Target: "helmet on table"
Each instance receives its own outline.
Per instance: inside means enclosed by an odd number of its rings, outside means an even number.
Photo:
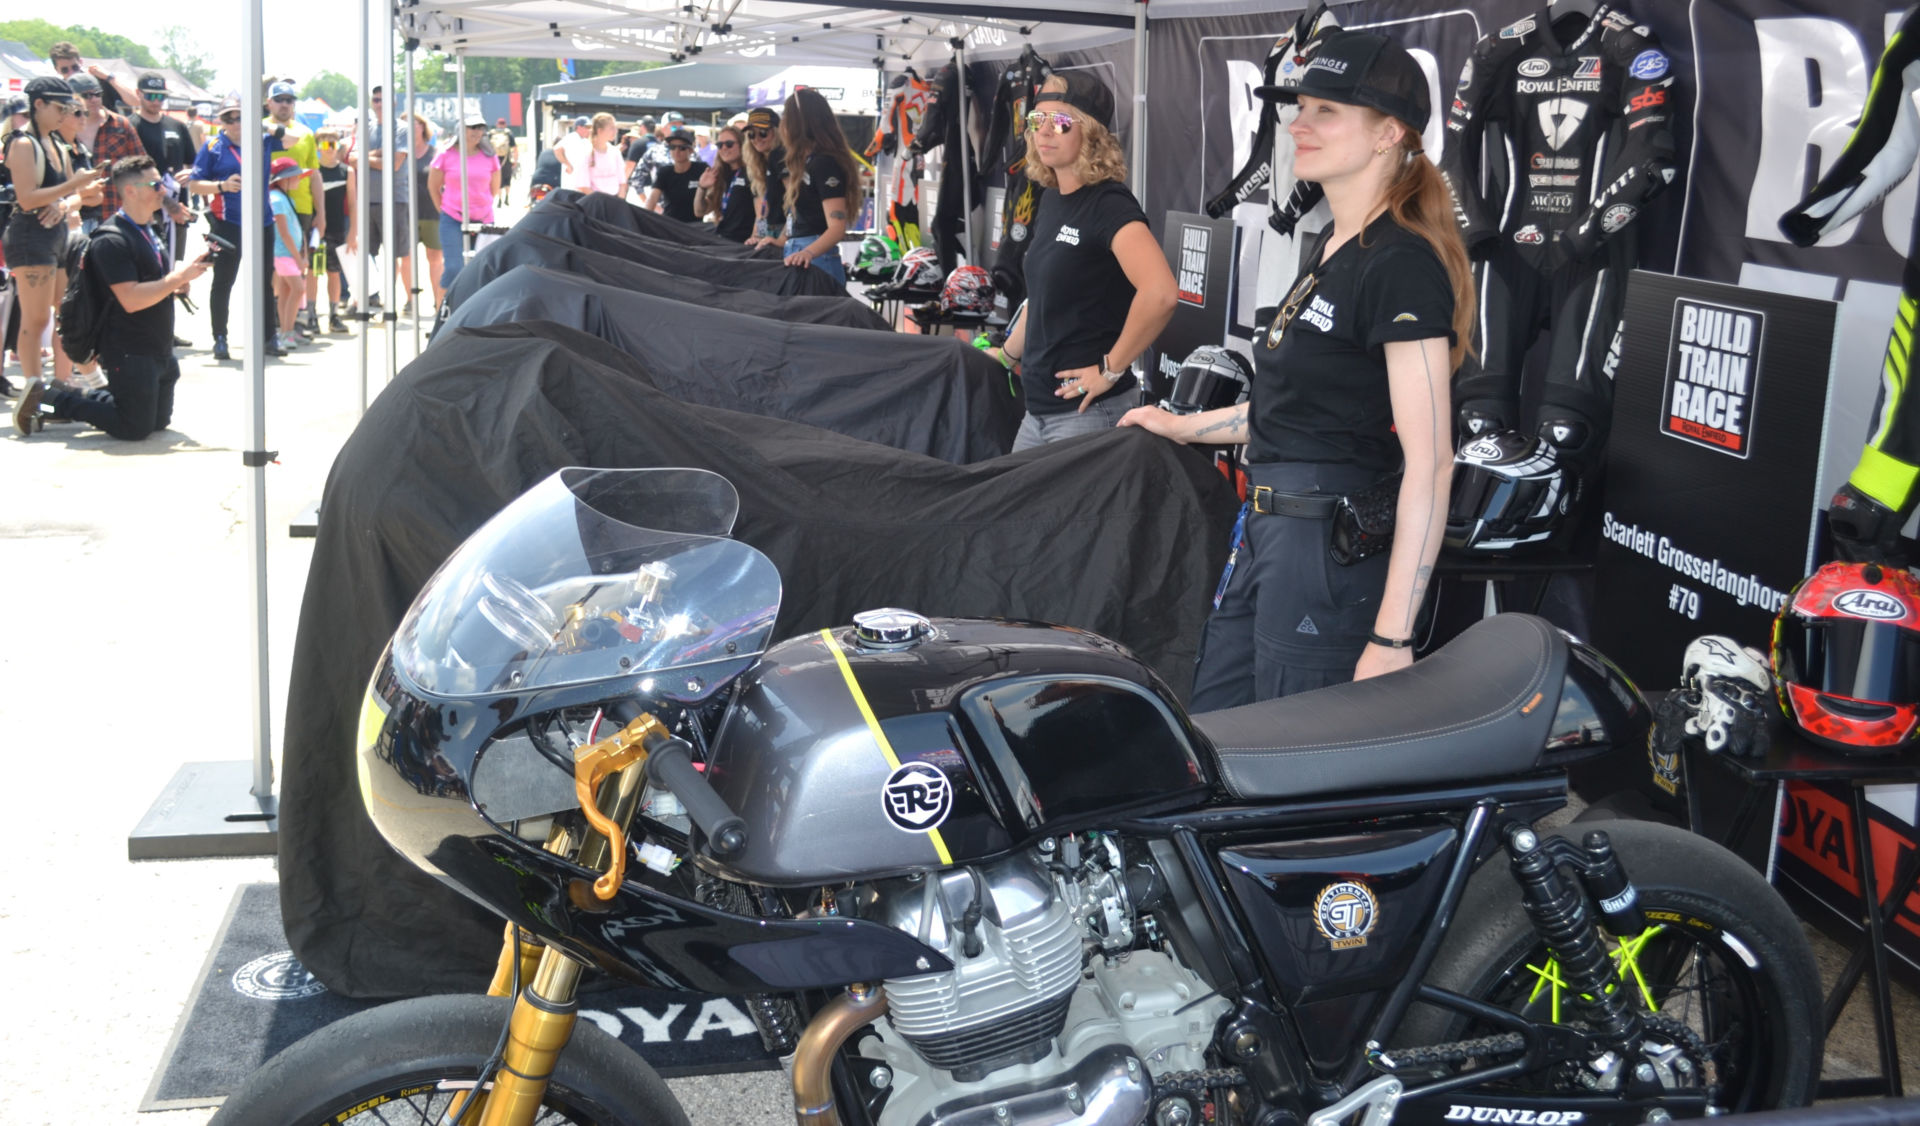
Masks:
[[[1910,572],[1870,563],[1835,563],[1825,565],[1796,587],[1774,622],[1772,660],[1778,700],[1788,721],[1817,743],[1855,754],[1893,754],[1920,742],[1920,582]]]
[[[1176,414],[1189,414],[1236,405],[1249,393],[1252,375],[1249,364],[1240,354],[1222,346],[1202,345],[1188,354],[1176,374],[1173,386],[1163,407]]]
[[[1473,438],[1456,453],[1444,544],[1452,550],[1499,555],[1548,541],[1578,496],[1579,486],[1549,442],[1504,429]]]
[[[994,290],[990,277],[984,268],[972,265],[964,265],[956,268],[947,278],[942,288],[939,302],[940,312],[944,315],[985,316],[992,311]]]
[[[921,247],[908,252],[895,268],[892,278],[869,292],[873,295],[889,299],[926,301],[937,298],[941,293],[945,280],[938,263],[937,255],[931,248]]]
[[[862,239],[852,271],[853,276],[859,281],[877,282],[890,277],[899,257],[897,249],[891,241],[879,234],[869,234]]]

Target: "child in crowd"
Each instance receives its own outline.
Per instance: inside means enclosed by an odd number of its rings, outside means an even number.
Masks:
[[[276,335],[276,346],[291,350],[306,339],[295,325],[295,318],[304,290],[304,275],[295,209],[285,189],[295,179],[305,174],[298,161],[290,157],[278,157],[271,165],[272,188],[270,199],[275,234],[273,284],[280,325],[286,327]]]

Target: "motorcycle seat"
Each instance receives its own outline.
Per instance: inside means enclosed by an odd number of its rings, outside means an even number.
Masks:
[[[1193,724],[1215,749],[1223,785],[1237,799],[1274,799],[1515,775],[1537,767],[1556,714],[1569,652],[1565,636],[1542,619],[1508,612],[1478,622],[1441,649],[1399,672],[1245,706],[1193,715]]]

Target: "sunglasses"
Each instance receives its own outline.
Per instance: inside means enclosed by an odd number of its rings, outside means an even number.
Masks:
[[[90,92],[82,95],[86,100],[103,100],[103,94],[98,92]]]
[[[1072,131],[1074,121],[1071,115],[1063,112],[1041,111],[1036,110],[1028,114],[1026,118],[1027,125],[1030,130],[1039,131],[1043,125],[1051,124],[1055,133],[1064,135]]]
[[[56,69],[62,76],[71,75],[80,71],[82,67],[78,62],[65,64],[55,63]]]
[[[749,129],[746,133],[747,137],[752,140],[764,139],[772,135],[771,129]]]
[[[338,143],[330,141],[318,142],[318,148],[322,151],[331,151],[338,148]]]
[[[668,148],[670,152],[692,152],[691,147],[684,145],[670,145]]]
[[[269,99],[276,104],[294,104],[297,99],[293,97],[282,96]]]
[[[1313,290],[1317,281],[1317,273],[1311,271],[1298,282],[1278,313],[1269,331],[1266,343],[1268,349],[1277,348],[1289,326]]]
[[[163,184],[161,180],[144,180],[142,181],[133,181],[134,185],[156,190],[162,188]]]
[[[734,140],[721,140],[716,143],[716,147],[721,149],[734,148],[738,147],[738,142]]]
[[[218,120],[223,124],[231,124],[238,123],[241,119],[241,115],[237,113],[231,114],[221,114]]]
[[[163,102],[167,96],[164,92],[143,92],[142,99],[149,102]]]

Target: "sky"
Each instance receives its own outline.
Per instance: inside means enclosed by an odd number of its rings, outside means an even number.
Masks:
[[[358,82],[360,31],[355,5],[331,3],[290,3],[286,0],[262,0],[266,67],[268,73],[292,75],[302,82],[322,70],[334,70]],[[193,19],[190,9],[143,0],[87,0],[81,23],[126,36],[147,45],[159,57],[162,30],[168,25],[185,24],[197,40],[199,49],[213,60],[219,75],[214,92],[225,93],[238,89],[242,47],[238,4],[232,0],[215,0],[212,6],[222,10],[220,19]]]

